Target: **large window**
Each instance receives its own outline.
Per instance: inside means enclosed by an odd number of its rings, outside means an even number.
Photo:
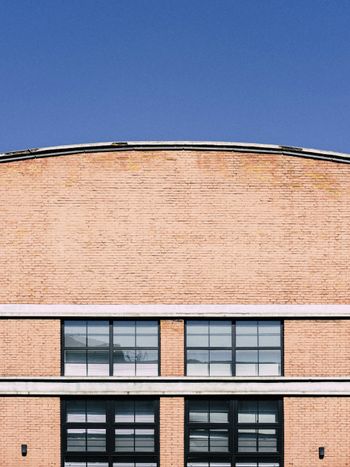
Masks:
[[[282,433],[282,401],[278,399],[187,399],[186,404],[186,455],[187,467],[282,467]]]
[[[159,321],[143,320],[64,320],[63,325],[64,349],[64,375],[69,376],[157,376],[159,372],[159,351],[158,347],[159,337]]]
[[[124,398],[106,399],[87,399],[75,398],[73,399],[63,399],[62,404],[63,434],[63,447],[64,467],[157,467],[159,454],[158,431],[158,400],[149,398],[137,399]]]
[[[186,325],[186,375],[191,376],[270,376],[282,374],[281,341],[281,331],[282,325],[281,321],[261,320],[240,320],[236,321],[226,320],[187,320]]]

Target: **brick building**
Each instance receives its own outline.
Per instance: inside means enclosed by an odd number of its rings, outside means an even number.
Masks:
[[[230,143],[134,143],[130,142],[59,147],[0,154],[0,456],[1,467],[350,467],[350,457],[350,155],[277,146]]]

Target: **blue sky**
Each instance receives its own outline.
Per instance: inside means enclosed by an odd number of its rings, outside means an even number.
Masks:
[[[0,152],[24,148],[103,141],[148,140],[202,140],[235,141],[291,145],[350,152],[350,0],[49,0],[0,0]]]

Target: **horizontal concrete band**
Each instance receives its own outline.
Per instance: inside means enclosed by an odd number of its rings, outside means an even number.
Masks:
[[[35,380],[11,379],[0,378],[0,395],[6,396],[23,395],[32,396],[75,395],[158,395],[169,396],[192,395],[226,395],[230,394],[241,395],[328,396],[350,396],[350,378],[338,378],[323,380],[319,379],[311,380],[290,379],[286,380],[279,378],[259,381],[255,380],[241,379],[237,380],[219,379],[212,381],[205,380],[189,381],[170,379],[127,381],[128,380],[117,381],[108,379],[76,380],[65,378],[59,380],[39,379]]]
[[[270,305],[204,305],[199,304],[193,305],[165,305],[161,304],[131,305],[104,305],[48,304],[0,304],[0,318],[51,318],[74,317],[104,317],[108,318],[119,317],[129,317],[180,318],[190,317],[251,318],[324,318],[350,318],[350,305],[280,305],[276,304]]]

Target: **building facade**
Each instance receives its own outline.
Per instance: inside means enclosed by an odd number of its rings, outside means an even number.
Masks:
[[[350,155],[289,147],[228,143],[130,142],[58,147],[0,154],[0,427],[0,467],[350,467]]]

